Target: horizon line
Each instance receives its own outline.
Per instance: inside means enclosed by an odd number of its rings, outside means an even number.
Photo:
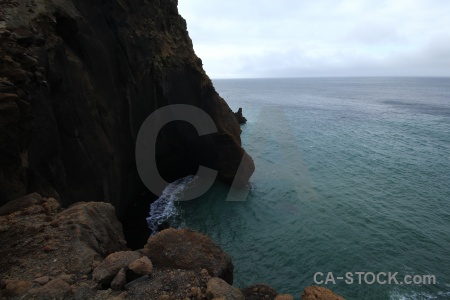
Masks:
[[[211,80],[235,80],[256,79],[299,79],[322,78],[450,78],[450,76],[436,75],[350,75],[344,75],[340,76],[338,75],[336,76],[291,76],[269,77],[215,77],[217,78],[210,77]]]

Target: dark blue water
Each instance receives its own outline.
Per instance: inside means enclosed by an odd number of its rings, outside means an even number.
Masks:
[[[226,202],[228,187],[218,184],[200,199],[176,203],[177,225],[193,228],[209,235],[232,256],[235,267],[235,285],[242,287],[256,283],[268,283],[281,293],[293,293],[297,299],[305,286],[314,284],[313,277],[316,272],[332,272],[336,276],[345,276],[345,272],[398,272],[399,282],[406,275],[435,275],[437,284],[401,285],[389,284],[347,284],[342,280],[324,285],[349,299],[450,299],[450,78],[312,78],[300,79],[215,80],[213,85],[234,110],[241,107],[249,122],[242,126],[242,144],[255,161],[256,171],[251,180],[251,190],[246,202]]]

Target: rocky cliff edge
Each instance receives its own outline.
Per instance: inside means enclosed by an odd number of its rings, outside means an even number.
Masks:
[[[209,238],[197,232],[186,229],[166,229],[148,239],[147,243],[143,249],[132,251],[126,248],[121,225],[115,216],[114,208],[110,203],[94,202],[83,202],[75,204],[63,210],[56,200],[34,193],[0,207],[0,239],[2,243],[0,250],[0,298],[5,299],[151,299],[168,300],[183,299],[272,300],[294,300],[293,295],[279,294],[268,285],[258,284],[239,289],[233,285],[233,266],[231,257]],[[304,300],[343,300],[343,298],[322,287],[306,287],[300,297]]]

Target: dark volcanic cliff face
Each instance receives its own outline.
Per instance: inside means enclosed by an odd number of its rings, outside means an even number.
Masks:
[[[157,162],[161,175],[168,181],[196,172],[200,164],[218,170],[218,179],[231,184],[242,158],[244,173],[237,179],[242,183],[246,182],[254,170],[253,161],[241,147],[239,124],[227,104],[215,91],[211,82],[203,70],[201,61],[195,54],[187,32],[185,20],[178,14],[176,0],[35,0],[31,1],[0,1],[0,162],[0,204],[35,191],[47,196],[58,196],[63,206],[82,200],[99,200],[113,203],[120,215],[127,203],[145,190],[136,170],[134,153],[136,137],[142,123],[155,109],[171,104],[189,104],[201,108],[213,118],[219,133],[201,138],[192,126],[184,122],[173,122],[160,132],[157,147]]]

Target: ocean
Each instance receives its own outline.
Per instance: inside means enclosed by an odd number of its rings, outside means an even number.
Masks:
[[[185,178],[170,185],[154,207],[149,223],[168,218],[172,226],[192,228],[208,235],[233,257],[235,286],[242,287],[258,283],[268,283],[280,293],[291,293],[298,299],[304,287],[316,284],[314,278],[324,286],[349,299],[450,299],[450,78],[321,78],[212,80],[216,89],[235,112],[241,106],[248,122],[241,126],[243,146],[255,161],[256,170],[250,181],[250,192],[244,201],[226,201],[229,188],[217,182],[203,197],[189,201],[175,201],[183,190],[195,177]],[[408,274],[419,284],[400,284]],[[389,279],[389,271],[396,281]]]

